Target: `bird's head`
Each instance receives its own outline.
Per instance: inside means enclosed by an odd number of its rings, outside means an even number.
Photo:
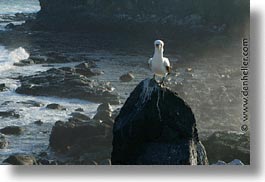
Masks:
[[[158,51],[163,51],[164,46],[164,42],[161,40],[156,40],[154,43],[155,49],[160,50]]]

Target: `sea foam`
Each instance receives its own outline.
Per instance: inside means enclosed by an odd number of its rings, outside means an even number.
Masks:
[[[24,48],[20,47],[10,52],[2,46],[0,46],[0,72],[2,72],[6,70],[8,70],[14,67],[13,64],[20,61],[21,60],[28,59],[30,55],[26,51]]]
[[[18,48],[10,52],[8,58],[9,61],[15,63],[15,62],[19,62],[21,60],[28,59],[29,57],[29,53],[27,53],[25,49],[21,47]]]

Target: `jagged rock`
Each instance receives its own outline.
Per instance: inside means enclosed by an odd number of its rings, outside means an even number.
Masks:
[[[234,159],[234,160],[228,163],[228,165],[245,165],[242,163],[243,162],[237,159]]]
[[[95,62],[91,61],[87,62],[84,62],[79,64],[75,66],[75,68],[86,69],[92,68],[96,68],[96,66]]]
[[[75,67],[75,72],[81,75],[83,75],[89,77],[99,75],[102,73],[99,71],[97,71],[91,68],[96,68],[96,64],[92,61],[89,62],[86,62],[79,64],[76,66]]]
[[[218,159],[217,163],[213,164],[214,165],[226,165],[226,162],[219,160]]]
[[[74,98],[87,100],[100,103],[107,102],[114,104],[118,104],[120,103],[118,95],[114,90],[114,89],[109,83],[90,80],[86,77],[82,75],[78,74],[74,70],[68,69],[70,70],[57,69],[53,68],[49,70],[35,75],[20,77],[21,85],[20,87],[16,89],[16,93],[24,94],[40,96],[56,96],[66,98]]]
[[[76,109],[75,110],[75,111],[82,112],[84,112],[84,109],[82,108],[78,108]]]
[[[7,29],[11,29],[15,28],[15,25],[13,23],[9,23],[4,27]]]
[[[18,126],[8,126],[6,127],[5,127],[1,129],[0,128],[0,133],[2,133],[6,135],[19,135],[23,133],[24,129]]]
[[[202,141],[207,151],[207,155],[210,163],[214,163],[219,160],[221,160],[227,162],[231,161],[235,159],[239,159],[245,164],[250,164],[250,138],[248,134],[239,133],[235,132],[223,131],[219,131],[214,133],[207,138]]]
[[[34,64],[34,61],[31,59],[24,59],[26,60],[22,60],[18,62],[14,63],[14,66],[28,66]]]
[[[7,163],[13,165],[37,165],[37,162],[34,156],[29,155],[25,155],[19,154],[17,155],[12,155],[8,157],[8,158],[3,161],[5,163]]]
[[[16,18],[24,20],[27,18],[27,17],[28,16],[23,13],[15,13]]]
[[[40,120],[38,120],[33,123],[37,125],[42,125],[44,123]]]
[[[28,100],[26,101],[16,102],[19,103],[29,106],[27,107],[41,107],[45,105],[43,103],[32,100]]]
[[[9,117],[18,118],[21,116],[17,113],[16,112],[15,110],[9,110],[7,111],[0,111],[0,117]]]
[[[3,82],[1,85],[0,83],[0,92],[6,90],[6,86]]]
[[[4,136],[5,135],[0,134],[0,149],[3,149],[7,147],[8,146],[8,142]]]
[[[109,103],[104,103],[98,106],[100,107],[97,108],[97,112],[93,119],[98,120],[100,120],[106,123],[111,125],[112,126],[114,122],[112,118],[112,109]]]
[[[58,152],[66,152],[71,150],[75,148],[79,149],[84,147],[90,149],[98,145],[105,144],[107,142],[112,143],[108,141],[110,140],[104,138],[105,132],[105,126],[102,124],[93,120],[86,122],[62,122],[60,121],[56,122],[52,129],[52,130],[49,141],[50,141],[50,147],[53,149]],[[106,141],[104,144],[104,140],[106,140]]]
[[[243,162],[237,159],[234,159],[234,160],[228,163],[225,162],[221,160],[219,160],[215,163],[211,165],[239,165],[243,166],[245,164],[241,163]]]
[[[36,63],[41,64],[39,63],[44,63],[48,62],[48,57],[47,56],[33,55],[32,57],[32,55],[28,58],[34,61]]]
[[[90,120],[89,116],[86,115],[78,112],[75,112],[71,113],[71,115],[72,117],[68,120],[71,121],[75,121],[82,122],[89,121]]]
[[[133,80],[135,78],[133,74],[129,72],[130,73],[125,74],[120,77],[120,80],[123,82],[129,82]]]
[[[48,109],[61,110],[66,110],[66,108],[58,104],[54,103],[50,104],[49,104],[45,107]]]
[[[124,105],[121,109],[119,114],[115,121],[113,129],[113,148],[111,160],[114,165],[120,164],[131,165],[206,165],[208,162],[205,149],[199,140],[196,127],[196,122],[191,108],[175,93],[168,89],[160,86],[152,79],[146,79],[139,84],[131,94]]]

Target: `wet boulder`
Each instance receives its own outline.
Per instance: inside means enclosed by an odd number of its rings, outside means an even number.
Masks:
[[[161,86],[153,79],[146,79],[139,84],[131,94],[124,105],[121,109],[115,121],[113,129],[113,149],[111,159],[111,163],[114,165],[204,165],[208,164],[206,152],[203,145],[199,140],[194,115],[190,107],[175,93],[169,89]]]
[[[101,72],[96,69],[94,68],[96,68],[96,64],[94,62],[90,61],[91,62],[86,62],[79,64],[75,66],[75,72],[81,75],[88,76],[86,77],[96,76],[101,74]]]
[[[15,27],[14,23],[9,23],[4,27],[7,29],[14,29]]]
[[[69,118],[69,121],[79,122],[83,122],[91,120],[90,119],[90,117],[86,115],[79,112],[74,112],[70,114],[72,115],[71,116],[73,117]]]
[[[31,59],[24,59],[26,60],[22,60],[18,62],[14,63],[14,66],[27,66],[35,64],[33,63],[35,62]]]
[[[1,92],[7,89],[6,85],[3,83],[1,83],[0,86],[0,92]]]
[[[238,165],[242,166],[245,164],[243,162],[238,159],[234,159],[234,160],[228,163],[225,162],[221,160],[219,160],[215,163],[211,165]]]
[[[6,111],[0,111],[0,117],[5,117],[3,118],[7,117],[18,118],[21,116],[14,110],[8,110]]]
[[[130,71],[129,73],[127,73],[123,75],[120,77],[120,81],[124,82],[128,82],[132,81],[135,77],[134,76]]]
[[[4,135],[0,134],[0,149],[3,149],[7,147],[8,146],[8,142],[5,137]]]
[[[44,124],[43,121],[39,120],[38,120],[33,123],[39,126],[43,125]]]
[[[109,139],[105,139],[105,126],[97,121],[91,120],[92,121],[82,122],[67,122],[57,121],[53,127],[52,130],[49,141],[50,141],[50,147],[54,150],[58,152],[64,153],[75,149],[79,149],[84,152],[86,150],[80,149],[83,148],[88,148],[88,150],[93,148],[98,145],[99,145],[103,142],[103,146],[105,145],[104,140],[108,141],[110,144]]]
[[[250,164],[250,139],[249,134],[245,133],[234,132],[224,131],[217,131],[202,141],[207,151],[207,153],[210,164],[216,163],[216,161],[221,160],[227,162],[229,162],[235,159],[239,159],[240,160],[245,164]]]
[[[110,104],[108,103],[104,103],[98,106],[100,107],[97,108],[97,112],[93,119],[102,121],[103,122],[107,123],[111,125],[113,125],[114,122],[112,118],[112,109]]]
[[[37,165],[37,162],[34,156],[28,155],[19,154],[17,155],[12,155],[8,157],[8,158],[3,161],[3,163],[7,163],[13,165]]]
[[[49,103],[46,107],[47,109],[60,110],[66,110],[66,108],[58,104],[54,103],[50,104]]]
[[[1,129],[0,128],[0,133],[7,135],[19,135],[23,133],[24,129],[22,127],[16,126],[8,126],[6,127],[5,127]]]
[[[78,108],[76,109],[75,110],[75,111],[80,112],[84,112],[84,109],[82,108]]]
[[[36,101],[32,100],[26,100],[28,101],[24,101],[16,102],[22,104],[23,104],[29,107],[41,107],[45,105],[41,102]]]

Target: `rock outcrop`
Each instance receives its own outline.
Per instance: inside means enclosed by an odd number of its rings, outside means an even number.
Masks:
[[[111,162],[115,165],[204,165],[208,164],[206,152],[203,145],[199,140],[196,127],[196,122],[191,108],[175,93],[167,88],[161,87],[157,82],[152,79],[146,79],[139,84],[131,94],[122,108],[114,123],[113,132],[113,148]]]
[[[124,30],[132,32],[138,31],[143,32],[150,30],[150,28],[154,28],[158,31],[165,32],[169,29],[174,28],[177,30],[185,28],[185,30],[189,29],[198,30],[215,25],[215,28],[210,29],[213,31],[224,31],[223,26],[228,27],[237,23],[242,23],[248,14],[249,5],[249,1],[243,0],[239,2],[236,0],[227,1],[213,0],[196,0],[198,1],[188,0],[183,1],[175,0],[169,0],[165,1],[155,0],[144,0],[140,1],[136,0],[69,0],[40,0],[41,10],[38,15],[33,27],[36,29],[49,29],[64,31],[89,31],[93,30],[102,31],[109,31],[111,30],[120,31]],[[170,28],[165,28],[160,25],[164,25]],[[155,31],[151,32],[148,33],[155,33]]]
[[[0,117],[2,117],[6,118],[7,117],[18,118],[21,116],[14,110],[8,110],[6,111],[0,111]]]
[[[99,141],[101,140],[103,143],[105,136],[106,126],[102,123],[93,120],[89,120],[85,122],[64,122],[58,121],[54,126],[51,133],[50,138],[50,147],[56,151],[63,153],[65,153],[71,150],[76,148],[80,149],[84,149],[85,148],[89,150],[85,151],[93,150],[97,145],[101,145]],[[105,139],[106,143],[112,143],[110,142],[111,136],[110,139]]]
[[[244,164],[249,165],[250,163],[250,139],[249,134],[225,131],[218,131],[209,136],[208,138],[202,141],[207,151],[208,158],[210,164],[216,163],[219,160],[226,161],[224,162],[229,162],[235,159],[240,159]]]
[[[0,92],[1,92],[7,89],[5,84],[3,83],[1,83],[0,86]]]
[[[20,87],[16,89],[16,93],[24,94],[40,96],[56,96],[66,98],[74,98],[88,100],[93,102],[97,102],[101,103],[108,102],[112,104],[119,104],[119,99],[118,94],[113,91],[114,89],[109,83],[92,80],[76,71],[76,69],[68,67],[66,68],[53,68],[47,71],[39,73],[36,75],[26,76],[20,78],[21,83]],[[87,68],[82,68],[82,69],[84,73]],[[80,70],[81,68],[77,68]]]
[[[37,162],[34,156],[29,155],[25,155],[19,154],[17,155],[12,155],[8,157],[8,158],[3,161],[3,163],[7,163],[13,165],[37,165]]]
[[[6,135],[19,135],[23,133],[24,129],[22,127],[16,126],[6,126],[8,127],[3,127],[5,128],[0,129],[0,133],[2,133]]]

